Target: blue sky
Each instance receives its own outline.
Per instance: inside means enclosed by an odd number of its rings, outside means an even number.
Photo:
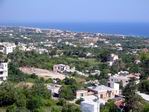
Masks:
[[[33,22],[41,22],[39,23],[46,22],[149,22],[149,0],[0,0],[0,23],[7,23],[26,22],[30,23]]]

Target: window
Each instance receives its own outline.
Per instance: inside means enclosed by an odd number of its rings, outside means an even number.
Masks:
[[[0,80],[3,80],[3,77],[0,77]]]
[[[110,87],[110,85],[112,84],[108,83],[108,87]]]
[[[108,96],[109,97],[111,97],[111,93],[109,91]]]
[[[103,94],[102,95],[101,93],[100,98],[103,98]]]
[[[0,75],[4,74],[3,73],[3,71],[0,71]]]
[[[81,93],[81,97],[85,96],[83,95],[85,94]]]

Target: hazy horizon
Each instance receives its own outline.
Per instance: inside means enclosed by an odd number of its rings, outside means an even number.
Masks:
[[[0,26],[12,26],[12,27],[16,26],[29,27],[35,28],[48,29],[57,29],[65,31],[79,32],[83,32],[98,33],[114,34],[129,35],[138,36],[149,37],[149,33],[148,28],[149,30],[149,24],[143,23],[25,23],[27,24],[24,23],[20,24],[7,24],[7,25],[5,24],[1,25],[0,23]]]
[[[44,23],[73,22],[80,22],[119,22],[123,23],[126,22],[145,23],[149,23],[149,13],[148,15],[149,7],[148,8],[149,1],[147,0],[124,0],[126,1],[114,0],[111,1],[107,0],[93,0],[95,1],[87,0],[60,0],[62,1],[56,0],[27,0],[23,1],[17,0],[1,0],[0,3],[0,23]]]

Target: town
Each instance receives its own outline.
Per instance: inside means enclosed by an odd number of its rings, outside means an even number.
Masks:
[[[0,27],[0,100],[0,112],[14,112],[20,110],[19,112],[128,112],[132,109],[132,112],[149,112],[149,39],[115,34],[89,33],[65,31],[54,29],[45,29],[25,27],[8,27]]]

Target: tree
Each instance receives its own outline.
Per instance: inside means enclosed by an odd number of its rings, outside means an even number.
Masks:
[[[8,107],[6,111],[7,112],[16,112],[17,108],[17,106],[16,105],[12,105]]]
[[[62,86],[59,92],[60,93],[59,96],[61,98],[63,98],[67,100],[73,100],[75,97],[75,92],[72,87],[71,89],[71,86]]]
[[[48,91],[47,87],[43,84],[45,83],[35,83],[31,89],[32,94],[31,92],[31,94],[35,96],[40,96],[41,97],[50,99],[51,98],[51,94],[50,91]]]
[[[66,99],[67,100],[73,100],[75,97],[76,90],[78,89],[78,85],[75,79],[71,78],[66,78],[63,80],[63,84],[64,84],[60,89],[59,93],[60,93],[59,97],[62,98]]]
[[[28,77],[29,76],[21,72],[18,68],[18,66],[17,66],[13,63],[9,63],[9,67],[8,65],[9,69],[9,73],[8,77],[9,75],[8,79],[9,81],[18,82],[25,81]]]
[[[25,108],[26,106],[27,101],[26,96],[22,93],[24,92],[18,89],[17,90],[17,94],[15,96],[16,102],[15,103],[17,107],[21,107]]]
[[[38,79],[38,76],[37,75],[33,73],[33,74],[30,75],[30,77],[34,79]]]
[[[70,104],[67,104],[66,106],[62,108],[62,112],[81,112],[80,108],[78,106]]]
[[[101,112],[118,112],[118,109],[114,103],[114,101],[112,100],[110,100],[105,104],[106,105],[101,108]]]
[[[8,106],[7,112],[17,112],[15,111],[20,112],[28,112],[24,110],[26,110],[26,104],[27,100],[26,102],[26,97],[23,92],[20,88],[15,87],[15,85],[9,82],[4,82],[0,87],[0,106]],[[18,111],[19,110],[21,111]]]
[[[127,64],[133,63],[135,60],[134,55],[128,54],[122,54],[122,56],[121,57],[123,62]]]
[[[62,98],[60,98],[57,104],[57,105],[61,106],[65,106],[66,104],[66,100]]]
[[[110,51],[109,50],[105,50],[105,49],[101,51],[99,55],[97,55],[97,60],[101,60],[101,62],[107,62],[109,60],[110,56]]]
[[[31,112],[29,110],[24,107],[18,107],[14,104],[10,106],[9,106],[6,111],[7,112]]]
[[[139,65],[135,64],[132,64],[130,67],[129,71],[133,73],[140,73],[141,71]]]
[[[144,106],[144,108],[143,112],[149,112],[149,103],[145,103]]]
[[[32,96],[29,100],[28,98],[27,108],[33,111],[40,108],[42,106],[43,106],[42,98],[38,96]]]
[[[77,84],[75,79],[71,78],[67,78],[67,76],[63,81],[65,85],[76,85]]]
[[[143,77],[148,77],[149,75],[149,52],[147,53],[141,53],[140,55],[141,61],[141,63],[142,61],[141,66],[143,70],[141,71],[144,71],[144,75],[146,75]]]
[[[83,100],[85,99],[81,98],[77,100],[76,101],[75,103],[80,105],[82,101],[85,101]]]
[[[144,80],[140,82],[139,85],[139,91],[143,93],[149,94],[149,80]]]
[[[8,106],[14,104],[16,100],[15,98],[16,94],[17,96],[16,89],[12,83],[8,82],[6,82],[2,83],[2,85],[0,87],[0,106]]]
[[[61,109],[57,106],[53,106],[52,108],[51,106],[51,111],[49,112],[61,112]]]
[[[143,103],[144,103],[142,98],[138,95],[136,94],[137,90],[137,87],[134,81],[130,81],[130,83],[126,85],[126,86],[123,91],[123,95],[125,96],[125,104],[126,102],[125,111],[128,112],[142,112],[143,110]]]

